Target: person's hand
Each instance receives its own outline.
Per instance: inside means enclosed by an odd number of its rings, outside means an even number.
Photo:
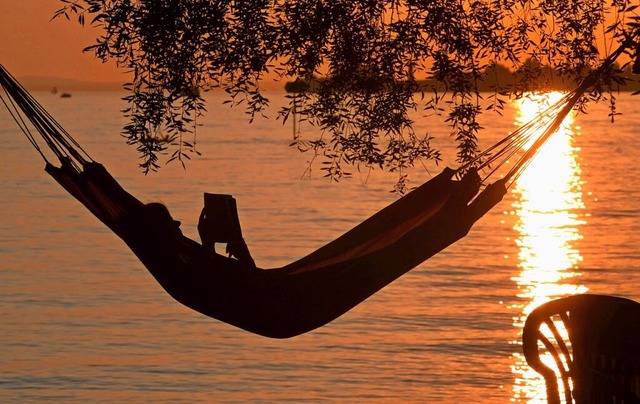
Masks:
[[[202,245],[207,247],[214,248],[215,244],[215,240],[212,233],[211,226],[207,224],[207,221],[205,213],[205,209],[203,209],[200,215],[199,220],[197,227],[198,232],[201,239]]]

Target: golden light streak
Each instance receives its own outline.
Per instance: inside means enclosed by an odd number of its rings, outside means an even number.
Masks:
[[[518,180],[514,190],[515,201],[513,207],[517,220],[514,228],[517,232],[518,259],[520,271],[513,279],[518,286],[518,297],[522,302],[516,309],[520,312],[514,319],[514,326],[521,330],[528,314],[537,306],[560,296],[586,292],[587,288],[577,283],[575,278],[579,277],[578,266],[582,258],[574,243],[581,239],[580,228],[584,223],[577,212],[584,208],[580,178],[581,172],[577,157],[578,150],[573,144],[573,116],[569,115],[558,132],[550,138]],[[533,403],[546,403],[545,380],[528,366],[520,350],[521,345],[517,343],[518,350],[514,355],[514,364],[512,368],[515,377],[513,401]],[[561,98],[562,94],[555,92],[542,95],[531,95],[518,101],[516,123],[521,124],[532,119],[550,104]],[[542,358],[545,363],[555,369],[551,355]]]

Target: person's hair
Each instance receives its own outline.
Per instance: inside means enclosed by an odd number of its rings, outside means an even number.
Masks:
[[[146,205],[145,210],[147,215],[154,219],[162,222],[171,223],[174,221],[168,209],[164,204],[156,202],[152,202],[147,204]]]
[[[145,205],[145,209],[147,217],[154,223],[168,226],[172,228],[181,233],[183,232],[180,230],[181,222],[174,219],[171,215],[168,209],[164,204],[156,202],[152,202]]]

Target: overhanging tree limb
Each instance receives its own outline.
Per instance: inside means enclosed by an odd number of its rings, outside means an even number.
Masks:
[[[158,155],[167,152],[180,161],[191,146],[184,134],[194,130],[194,121],[206,108],[200,92],[220,87],[229,94],[231,102],[245,105],[252,119],[269,104],[260,87],[264,79],[298,80],[302,84],[279,114],[283,118],[296,113],[297,121],[319,127],[322,138],[308,138],[304,130],[295,144],[300,150],[312,150],[327,162],[327,175],[334,180],[345,174],[342,165],[377,167],[402,173],[420,160],[439,160],[440,154],[430,146],[431,135],[413,131],[413,113],[426,110],[445,114],[458,147],[458,160],[463,163],[476,157],[483,91],[490,91],[498,110],[508,95],[519,96],[529,90],[556,87],[563,81],[568,87],[582,80],[605,56],[611,46],[629,39],[639,22],[632,0],[617,0],[608,6],[599,0],[575,0],[571,2],[508,0],[413,1],[403,0],[136,0],[63,0],[64,6],[56,15],[76,14],[82,24],[86,20],[103,29],[103,35],[88,49],[104,60],[112,59],[133,74],[126,112],[131,121],[123,130],[129,142],[139,148],[145,171],[158,168]],[[516,72],[511,83],[487,82],[487,69],[503,63]],[[597,99],[620,84],[620,70],[610,69],[592,95]],[[637,49],[627,53],[636,58]]]

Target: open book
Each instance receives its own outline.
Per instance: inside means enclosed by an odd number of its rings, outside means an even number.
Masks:
[[[208,242],[221,243],[227,243],[237,241],[242,238],[242,234],[237,209],[236,200],[231,195],[225,194],[220,194],[204,193],[204,206],[198,227],[202,227],[206,228]]]

